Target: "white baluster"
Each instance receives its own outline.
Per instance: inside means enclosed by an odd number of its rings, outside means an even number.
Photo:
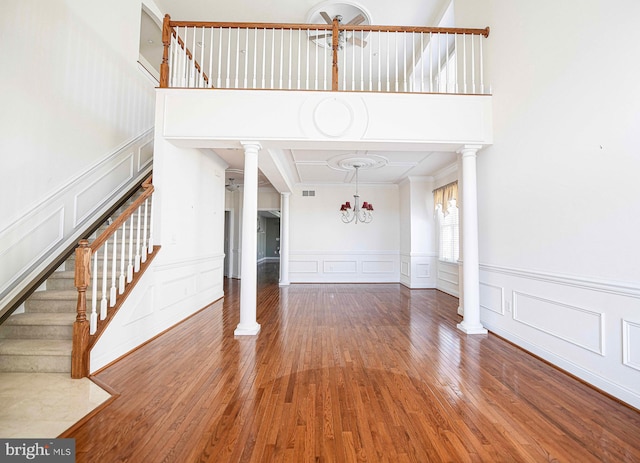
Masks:
[[[399,77],[398,68],[399,60],[397,55],[398,45],[398,32],[394,32],[394,39],[395,61],[395,92],[398,92],[398,85]]]
[[[204,78],[204,65],[205,37],[205,29],[203,25],[201,28],[201,51],[200,66],[201,68],[200,73],[202,76],[201,80],[201,84],[200,86],[201,88],[206,87],[207,84]],[[210,73],[209,76],[210,78]]]
[[[109,302],[110,308],[115,306],[117,291],[116,285],[117,267],[117,228],[113,234],[113,248],[111,268],[111,284]]]
[[[403,66],[402,64],[403,72],[403,91],[406,92],[407,90],[407,65],[406,67],[407,59],[407,54],[406,35],[406,31],[404,31],[403,33],[402,31],[403,51]]]
[[[381,32],[377,32],[376,34],[378,38],[378,46],[377,50],[378,56],[377,63],[378,61],[378,91],[381,91],[381,64],[382,58],[380,55],[382,49],[381,44],[382,37],[383,33]]]
[[[420,88],[420,92],[424,92],[424,39],[424,33],[420,31],[420,57],[421,67]]]
[[[154,249],[153,248],[153,232],[154,224],[153,220],[154,214],[154,206],[153,193],[152,195],[149,199],[151,203],[150,207],[149,222],[149,229],[148,250],[148,254],[152,254]]]
[[[92,293],[92,303],[90,319],[90,334],[95,334],[97,327],[97,275],[98,263],[97,265],[98,257],[98,252],[96,251],[93,256],[94,260],[93,265],[93,270]]]
[[[466,56],[466,34],[463,34],[463,87],[463,93],[466,94],[467,92],[467,73],[466,69],[467,65]]]
[[[483,36],[479,36],[479,55],[480,77],[480,93],[485,93],[484,86],[484,79],[483,74],[484,76],[483,67],[483,49],[482,51]]]
[[[453,92],[457,94],[458,92],[458,63],[457,46],[458,34],[454,34],[453,36],[454,40],[454,45],[452,54],[455,58],[454,65],[454,85]]]
[[[209,48],[210,52],[209,57],[209,72],[208,74],[209,78],[209,88],[212,88],[214,86],[213,65],[213,61],[214,39],[214,29],[210,27],[210,43]]]
[[[266,53],[267,33],[267,29],[263,29],[263,44],[262,65],[262,76],[261,74],[262,87],[260,88],[266,88]]]
[[[191,56],[192,54],[191,63],[191,73],[192,78],[190,84],[190,88],[198,88],[200,81],[201,73],[197,71],[195,64],[196,64],[196,35],[197,35],[195,26],[191,29],[193,29],[193,34],[191,50]]]
[[[351,47],[352,54],[351,61],[351,69],[352,73],[351,78],[351,90],[356,90],[356,78],[357,80],[356,71],[356,57],[355,48]],[[347,50],[347,49],[346,45],[344,49],[345,51],[345,55]]]
[[[432,32],[429,32],[429,70],[430,80],[429,91],[433,93],[433,36]]]
[[[449,62],[448,41],[448,33],[445,33],[445,61],[446,59],[444,70],[445,93],[448,93],[449,89]]]
[[[332,78],[327,76],[327,68],[329,60],[327,55],[325,51],[324,55],[325,54],[323,61],[324,65],[323,70],[323,86],[324,90],[328,90],[328,82],[331,81],[332,83]],[[331,61],[332,63],[332,58]]]
[[[474,40],[474,36],[475,35],[471,34],[471,63],[472,93],[476,94],[476,86],[475,65],[475,53]]]
[[[358,48],[360,48],[360,90],[364,90],[364,46]],[[354,37],[357,31],[353,31]],[[355,44],[354,46],[354,52],[355,50]]]
[[[257,67],[258,45],[258,30],[256,27],[254,30],[254,44],[253,51],[254,49],[253,55],[254,59],[253,64],[253,73],[252,88],[255,89],[257,88]]]
[[[302,84],[301,77],[301,41],[302,31],[298,29],[297,34],[298,39],[297,50],[297,76],[298,76],[296,89],[297,87],[298,91],[301,87],[301,82]]]
[[[438,46],[438,56],[437,54],[438,62],[437,83],[437,92],[440,93],[442,92],[442,79],[441,58],[441,48],[442,50],[441,41],[441,33],[437,32]]]
[[[141,241],[140,237],[141,227],[141,219],[142,207],[138,206],[138,218],[137,222],[136,241],[136,248],[134,268],[134,272],[139,272],[140,268],[141,259],[140,252]],[[135,214],[135,212],[132,216],[132,221]]]
[[[289,29],[289,48],[288,73],[289,77],[288,82],[288,89],[292,89],[292,55],[293,29]]]
[[[240,87],[239,73],[240,55],[241,49],[240,40],[241,32],[239,28],[237,28],[236,46],[235,65],[235,89]],[[245,53],[246,55],[246,50]]]
[[[268,88],[275,88],[274,81],[274,77],[276,69],[276,30],[271,28],[271,84]]]
[[[146,198],[144,204],[144,213],[143,236],[142,246],[141,259],[142,263],[146,262],[148,253],[147,248],[147,241],[148,219],[148,204],[149,198]]]
[[[370,32],[369,39],[370,42],[369,47],[369,80],[368,89],[369,91],[373,91],[372,71],[373,65],[373,47],[372,36]],[[364,39],[364,32],[363,34],[363,41]]]
[[[412,50],[411,48],[412,62],[412,69],[410,85],[410,91],[414,92],[415,91],[416,91],[414,83],[415,83],[416,77],[416,63],[415,40],[415,33],[411,31],[411,44]]]
[[[315,90],[318,90],[318,72],[319,74],[318,65],[318,56],[320,53],[320,47],[316,47],[315,54],[315,65],[314,69],[315,79]],[[321,39],[324,40],[326,39]]]
[[[122,225],[121,244],[121,260],[120,265],[119,288],[119,294],[123,293],[125,289],[126,274],[125,271],[125,254],[126,232],[126,221]]]
[[[387,31],[385,34],[387,38],[387,46],[386,65],[387,87],[386,91],[389,92],[390,90],[390,61],[389,63],[391,53],[390,44],[390,39],[391,33]]]
[[[279,88],[282,89],[284,88],[284,76],[283,72],[284,54],[284,30],[280,28],[280,57],[279,62],[280,66],[279,71]]]
[[[311,40],[306,40],[306,68],[305,85],[304,89],[309,91],[310,85],[309,81],[310,73],[309,75],[310,61],[310,44]],[[310,30],[311,29],[307,29],[307,34],[309,37]]]
[[[222,85],[221,81],[222,77],[222,57],[223,53],[222,49],[223,43],[223,38],[224,28],[219,28],[219,37],[217,50],[218,58],[217,78],[216,85],[219,89]],[[212,33],[213,36],[213,30]]]
[[[226,79],[225,88],[230,88],[230,75],[231,61],[230,63],[231,57],[231,46],[232,36],[231,27],[229,27],[228,30],[227,54],[226,73]]]
[[[133,245],[134,239],[133,241],[134,227],[134,215],[132,214],[130,218],[130,226],[128,246],[129,250],[129,256],[127,270],[127,283],[131,282],[133,278],[133,268],[134,270],[133,261]]]
[[[107,268],[108,264],[108,239],[104,244],[103,258],[102,273],[102,295],[100,305],[100,319],[103,320],[106,318],[107,312],[107,278],[108,272]]]

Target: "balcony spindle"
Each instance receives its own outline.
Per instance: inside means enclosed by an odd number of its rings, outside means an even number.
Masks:
[[[142,263],[146,262],[147,258],[147,242],[148,220],[148,203],[149,199],[147,198],[144,203],[144,214],[143,237],[141,259]]]

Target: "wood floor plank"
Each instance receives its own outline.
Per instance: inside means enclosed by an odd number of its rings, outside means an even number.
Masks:
[[[239,281],[225,280],[225,297],[98,374],[98,379],[121,394],[117,399],[65,436],[76,438],[77,462],[290,462],[542,462],[640,462],[640,414],[493,335],[468,336],[458,330],[457,299],[435,290],[411,290],[395,284],[277,286],[277,267],[267,263],[259,274],[257,316],[262,329],[256,337],[234,337],[233,332],[239,321]]]

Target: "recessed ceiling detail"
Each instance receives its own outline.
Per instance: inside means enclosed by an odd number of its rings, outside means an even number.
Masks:
[[[386,166],[389,162],[387,158],[379,155],[358,155],[354,153],[350,154],[335,156],[327,160],[327,165],[333,169],[344,171],[352,171],[357,167],[360,169],[377,169]]]

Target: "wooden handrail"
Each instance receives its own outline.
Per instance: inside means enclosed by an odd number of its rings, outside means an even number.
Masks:
[[[90,246],[92,254],[96,252],[122,225],[138,208],[143,202],[153,194],[154,188],[152,183],[152,177],[149,177],[142,185],[144,192],[111,223],[100,236],[93,241]]]
[[[213,22],[191,21],[170,21],[171,27],[199,27],[222,28],[245,28],[297,30],[305,30],[309,29],[318,30],[333,30],[333,24],[311,24],[289,23],[269,23],[247,22]],[[340,24],[338,29],[347,31],[396,32],[408,32],[466,34],[477,35],[488,37],[490,32],[490,28],[448,28],[436,27],[376,25],[344,25]]]

